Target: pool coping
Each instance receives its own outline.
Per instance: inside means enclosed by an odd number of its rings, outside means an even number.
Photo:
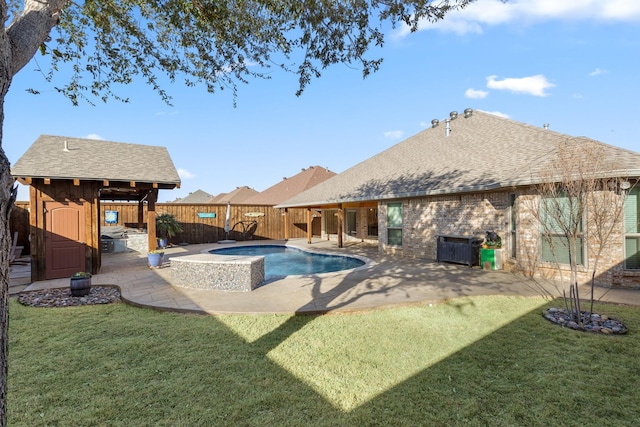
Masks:
[[[274,280],[285,278],[300,278],[313,275],[321,277],[332,275],[336,273],[341,273],[369,268],[374,265],[374,261],[367,257],[355,254],[342,254],[329,251],[323,251],[310,249],[299,244],[289,243],[280,244],[274,243],[267,243],[262,241],[249,244],[248,242],[235,242],[235,244],[226,244],[223,246],[206,249],[201,251],[200,254],[216,255],[211,253],[211,251],[241,246],[281,246],[293,248],[305,252],[319,255],[334,256],[358,259],[365,264],[353,268],[321,273],[312,273],[296,275],[279,275],[265,276],[265,282],[258,286],[262,286]],[[234,255],[243,258],[248,258],[255,257],[255,255]],[[218,255],[228,257],[233,255]]]

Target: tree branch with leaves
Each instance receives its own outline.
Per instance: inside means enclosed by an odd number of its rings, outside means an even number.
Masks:
[[[237,85],[256,78],[268,79],[270,71],[274,68],[297,74],[299,83],[295,94],[301,95],[306,87],[327,68],[336,64],[356,65],[362,69],[363,78],[379,69],[383,59],[366,57],[372,47],[383,47],[385,26],[408,25],[413,32],[423,20],[434,21],[476,0],[359,0],[345,1],[323,0],[240,0],[226,1],[202,0],[86,0],[82,3],[63,0],[0,0],[0,15],[4,24],[0,39],[0,143],[5,98],[13,77],[38,53],[51,60],[51,68],[44,73],[47,85],[61,71],[68,73],[67,81],[54,88],[74,103],[113,100],[127,102],[126,85],[141,78],[168,104],[172,100],[160,82],[163,75],[173,82],[182,79],[186,86],[202,85],[210,92],[231,89],[236,100]],[[2,315],[0,361],[0,427],[6,424],[7,327],[8,287],[9,218],[14,192],[9,161],[0,149],[0,253],[5,254],[0,261],[1,285],[0,311]],[[38,88],[31,88],[31,93],[38,94]]]

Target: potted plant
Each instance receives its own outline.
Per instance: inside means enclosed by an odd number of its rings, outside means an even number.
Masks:
[[[91,287],[91,274],[87,272],[76,272],[71,276],[70,280],[70,284],[71,296],[76,297],[85,296],[89,294]]]
[[[163,259],[164,251],[160,250],[152,250],[148,252],[148,262],[150,267],[158,267],[162,265]]]
[[[157,216],[156,219],[156,230],[159,236],[158,242],[158,246],[163,248],[167,246],[168,239],[183,231],[182,227],[172,214],[165,213]]]

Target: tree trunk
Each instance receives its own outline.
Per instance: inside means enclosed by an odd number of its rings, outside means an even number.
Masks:
[[[14,181],[10,171],[10,163],[2,148],[4,113],[4,100],[14,75],[28,63],[58,21],[58,15],[68,0],[25,0],[23,13],[13,17],[12,23],[7,26],[8,11],[6,0],[0,0],[0,17],[3,29],[0,33],[0,281],[0,427],[6,427],[8,355],[8,321],[9,277],[10,271],[9,258],[11,247],[10,217],[15,197]]]
[[[0,276],[1,280],[0,289],[0,426],[4,427],[6,424],[6,408],[8,361],[8,312],[9,278],[10,269],[9,262],[9,253],[11,249],[9,222],[10,215],[15,195],[12,191],[13,185],[13,180],[10,174],[10,164],[3,150],[0,147]]]
[[[1,145],[3,136],[4,108],[4,100],[12,77],[10,40],[3,30],[0,34],[0,281],[0,408],[0,427],[6,426],[8,357],[8,325],[9,275],[9,253],[11,249],[9,222],[11,210],[15,195],[13,191],[13,179],[10,173],[10,164]],[[1,8],[3,23],[6,22],[6,6]]]

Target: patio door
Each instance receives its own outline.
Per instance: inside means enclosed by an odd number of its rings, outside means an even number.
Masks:
[[[85,210],[83,204],[68,202],[45,202],[45,278],[50,279],[70,277],[73,273],[86,270]]]

